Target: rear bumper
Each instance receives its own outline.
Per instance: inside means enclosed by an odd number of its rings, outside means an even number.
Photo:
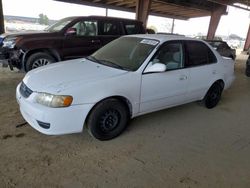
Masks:
[[[27,98],[22,97],[19,91],[20,85],[19,84],[16,91],[16,98],[18,103],[20,107],[20,111],[23,117],[33,128],[42,133],[48,135],[58,135],[74,133],[82,132],[85,120],[89,112],[93,105],[89,104],[79,105],[73,105],[69,107],[63,108],[52,108],[48,107],[35,103],[33,99],[35,94],[32,94]]]
[[[233,74],[232,76],[228,77],[226,82],[225,85],[224,89],[227,89],[231,86],[235,79],[235,75]]]

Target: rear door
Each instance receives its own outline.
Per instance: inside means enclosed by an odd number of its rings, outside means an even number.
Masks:
[[[124,21],[123,21],[123,27],[125,28],[123,28],[125,32],[126,35],[137,34],[141,34],[145,33],[145,31],[141,22]]]
[[[87,56],[91,54],[101,47],[101,42],[98,36],[98,22],[95,20],[80,20],[75,24],[71,27],[76,29],[76,34],[74,35],[69,35],[65,36],[63,47],[64,60],[65,59],[77,58]]]
[[[99,37],[101,41],[102,45],[105,45],[115,39],[121,36],[122,34],[122,30],[120,22],[115,20],[101,20],[98,25],[99,29]]]
[[[202,98],[206,93],[210,86],[211,82],[216,75],[217,73],[217,60],[215,56],[209,47],[204,43],[200,41],[186,41],[185,43],[186,55],[185,67],[190,73],[189,85],[188,90],[188,100],[198,100]]]

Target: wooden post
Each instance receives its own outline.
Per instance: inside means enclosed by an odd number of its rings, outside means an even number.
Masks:
[[[209,40],[213,40],[215,36],[216,31],[220,20],[221,16],[226,13],[226,8],[228,7],[224,6],[219,6],[219,7],[212,11],[210,21],[209,27],[207,35],[207,39]]]
[[[250,24],[249,27],[246,39],[244,47],[244,51],[248,50],[250,46]]]
[[[142,21],[145,27],[146,27],[147,23],[147,21],[151,5],[151,0],[137,0],[136,3],[136,19]]]

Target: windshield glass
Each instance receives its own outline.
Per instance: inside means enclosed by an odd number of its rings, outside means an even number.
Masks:
[[[65,18],[61,20],[60,20],[56,23],[46,28],[45,31],[53,32],[60,31],[62,29],[73,20],[75,19],[71,17],[72,18]]]
[[[92,56],[89,57],[90,60],[116,68],[122,69],[130,71],[136,71],[141,65],[151,52],[157,45],[159,41],[148,39],[133,37],[123,37],[118,39],[111,42],[99,50],[95,52]]]

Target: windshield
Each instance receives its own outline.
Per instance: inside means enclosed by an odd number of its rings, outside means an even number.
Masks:
[[[156,46],[159,42],[155,40],[133,37],[123,37],[118,39],[111,42],[102,48],[97,51],[91,56],[89,58],[90,60],[116,68],[122,69],[130,71],[136,71],[141,65],[151,52]]]
[[[60,31],[62,29],[73,20],[76,19],[72,17],[70,18],[65,18],[61,20],[60,20],[54,24],[46,28],[45,31],[54,32]]]

